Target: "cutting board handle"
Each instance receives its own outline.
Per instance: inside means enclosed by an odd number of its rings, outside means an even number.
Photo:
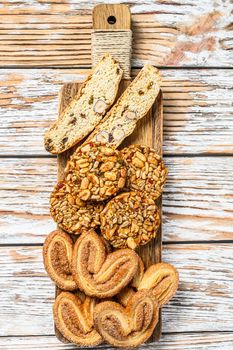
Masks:
[[[110,5],[112,4],[100,4],[94,7],[92,15],[93,19],[92,46],[92,62],[95,66],[103,55],[108,52],[117,60],[118,60],[124,72],[124,79],[130,79],[131,62],[132,42],[131,19],[131,15],[129,7],[124,4]]]
[[[92,15],[93,19],[93,29],[106,29],[111,31],[112,30],[123,29],[131,29],[131,15],[130,10],[128,6],[123,4],[118,4],[114,5],[108,4],[99,4],[94,7]]]

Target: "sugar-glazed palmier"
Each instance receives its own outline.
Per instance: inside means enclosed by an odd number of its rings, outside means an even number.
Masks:
[[[75,196],[68,191],[68,185],[64,181],[58,183],[55,187],[51,194],[50,199],[50,209],[51,215],[54,220],[58,225],[60,227],[66,231],[71,234],[79,234],[90,229],[100,225],[100,214],[104,207],[101,202],[94,204],[90,202],[86,202]]]
[[[43,255],[44,265],[47,272],[49,276],[55,283],[60,289],[65,290],[72,291],[77,289],[77,285],[73,278],[71,268],[71,264],[73,252],[73,243],[72,239],[68,234],[63,232],[59,230],[55,230],[48,235],[44,243],[43,250]]]
[[[82,290],[86,295],[93,296],[100,298],[106,298],[114,296],[121,291],[124,287],[130,283],[137,271],[138,267],[138,255],[133,251],[129,249],[120,249],[111,253],[107,251],[106,246],[101,238],[92,229],[90,232],[82,234],[77,240],[74,247],[72,262],[72,270],[74,278],[80,290]]]
[[[138,274],[136,274],[137,278],[134,278],[133,283],[127,287],[118,294],[117,298],[120,303],[125,306],[135,293],[135,289],[138,290],[143,290],[147,289],[151,291],[155,297],[158,303],[159,307],[161,307],[169,302],[170,300],[175,294],[177,290],[179,282],[179,276],[178,272],[174,266],[167,263],[162,262],[149,266],[145,272],[143,272],[142,267],[143,266],[140,262]]]
[[[54,320],[56,326],[63,336],[71,342],[79,346],[94,346],[102,343],[102,336],[94,329],[93,318],[93,313],[96,302],[95,298],[85,297],[83,301],[78,295],[67,292],[61,292],[57,297],[54,304],[53,308]]]
[[[158,310],[159,312],[158,304],[154,296],[150,290],[142,290],[144,291],[139,291],[133,295],[125,308],[118,303],[111,301],[100,302],[94,309],[94,322],[96,329],[107,342],[112,345],[118,347],[127,348],[136,347],[143,343],[151,336],[158,321]]]
[[[100,201],[105,200],[116,194],[120,190],[124,187],[126,179],[126,166],[121,154],[119,151],[115,150],[113,146],[98,142],[98,143],[89,142],[76,150],[69,160],[65,170],[66,175],[66,179],[70,192],[74,195],[85,201]]]
[[[132,145],[128,147],[123,149],[122,152],[123,157],[126,162],[127,166],[127,176],[126,189],[133,191],[143,191],[149,194],[153,199],[157,199],[161,195],[164,183],[165,183],[167,174],[167,169],[164,164],[161,158],[155,151],[155,150],[147,146],[136,145]]]
[[[156,236],[156,232],[160,224],[160,217],[158,209],[153,200],[150,196],[139,192],[127,192],[119,195],[110,200],[100,215],[101,221],[101,231],[103,235],[114,247],[119,248],[130,247],[128,248],[134,249],[140,245],[144,245]]]

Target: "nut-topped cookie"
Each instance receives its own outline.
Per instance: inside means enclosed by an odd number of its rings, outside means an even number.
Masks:
[[[123,157],[126,162],[127,166],[127,179],[126,186],[127,190],[138,191],[144,191],[149,194],[153,199],[157,199],[161,195],[164,184],[166,180],[167,170],[160,156],[156,153],[154,149],[146,146],[136,145],[131,146],[123,149],[122,152]]]
[[[100,201],[105,200],[111,197],[124,187],[126,179],[126,165],[120,152],[116,150],[111,145],[99,142],[96,143],[90,142],[77,149],[70,159],[65,170],[66,176],[66,181],[70,192],[84,201]]]
[[[101,221],[101,231],[104,237],[116,248],[122,248],[127,247],[134,249],[140,245],[144,245],[156,236],[156,232],[160,224],[160,218],[158,209],[154,202],[154,200],[149,196],[139,192],[127,192],[119,195],[110,200],[100,215]]]
[[[95,203],[95,205],[91,204],[93,203],[83,201],[79,198],[74,196],[67,191],[67,186],[65,182],[59,182],[55,187],[51,194],[50,199],[50,211],[52,217],[59,227],[71,234],[79,234],[90,229],[100,225],[100,214],[104,207],[102,203]]]

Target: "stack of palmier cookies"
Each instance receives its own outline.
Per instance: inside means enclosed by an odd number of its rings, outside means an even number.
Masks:
[[[164,263],[152,264],[145,272],[143,262],[134,250],[127,248],[119,249],[112,251],[108,242],[92,229],[81,234],[74,243],[69,234],[59,230],[52,232],[46,239],[43,250],[45,267],[48,274],[60,290],[53,307],[54,319],[57,328],[65,338],[79,346],[92,346],[97,345],[105,341],[114,346],[123,347],[136,347],[143,343],[151,336],[158,321],[159,309],[172,298],[178,288],[178,273],[172,265]]]

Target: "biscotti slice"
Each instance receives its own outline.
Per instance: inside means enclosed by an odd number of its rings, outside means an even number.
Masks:
[[[58,119],[46,133],[44,139],[45,149],[52,154],[58,154],[63,152],[75,145],[91,132],[100,121],[114,102],[118,89],[119,84],[123,73],[119,65],[109,54],[105,54],[101,60],[95,68],[92,74],[88,77],[81,90],[65,109]]]
[[[161,78],[158,69],[150,65],[145,65],[134,80],[128,87],[115,104],[87,139],[87,141],[96,141],[105,142],[113,144],[117,147],[126,137],[132,133],[138,120],[145,116],[152,106],[160,90],[160,84]]]

